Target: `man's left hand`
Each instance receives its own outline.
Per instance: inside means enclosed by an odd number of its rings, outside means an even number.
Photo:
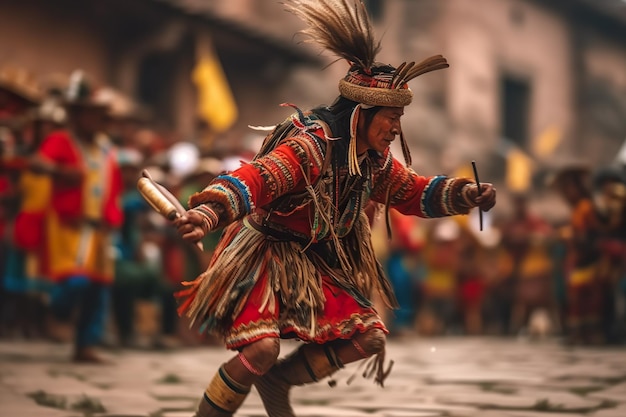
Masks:
[[[496,188],[490,183],[481,183],[480,190],[480,195],[478,192],[478,188],[476,185],[469,187],[467,197],[473,202],[475,206],[480,208],[483,211],[488,211],[495,206],[496,202]]]

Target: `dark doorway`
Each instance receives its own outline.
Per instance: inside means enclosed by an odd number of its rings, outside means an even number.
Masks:
[[[173,89],[175,78],[177,61],[175,52],[154,52],[145,56],[139,67],[137,87],[137,96],[140,102],[151,110],[153,119],[161,122],[166,125],[172,126],[174,98]]]
[[[524,79],[504,75],[501,80],[501,133],[502,137],[525,150],[529,142],[529,130],[530,98],[531,90],[529,82]]]

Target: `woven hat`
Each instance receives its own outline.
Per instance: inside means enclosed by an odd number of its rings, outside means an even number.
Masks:
[[[108,101],[106,96],[99,95],[94,87],[92,80],[89,79],[82,70],[76,70],[71,73],[68,84],[63,96],[63,104],[70,108],[87,108],[100,109],[104,111],[110,107],[110,102]]]
[[[34,77],[27,71],[11,67],[5,67],[0,69],[0,89],[7,91],[20,98],[30,105],[37,104],[41,98],[41,96],[38,84]]]
[[[397,67],[376,61],[376,55],[381,50],[380,42],[375,40],[371,23],[364,4],[358,0],[287,0],[286,5],[289,11],[299,17],[307,24],[308,28],[302,31],[310,41],[317,43],[349,63],[350,67],[344,78],[339,81],[339,91],[342,96],[357,103],[351,118],[351,139],[349,149],[349,170],[351,175],[360,175],[356,154],[356,127],[360,110],[378,106],[389,107],[404,107],[412,102],[413,94],[407,83],[418,76],[428,72],[449,67],[445,58],[440,55],[431,56],[418,63],[413,61],[400,63]],[[410,152],[402,134],[400,136],[403,153],[407,165],[411,164]]]
[[[108,115],[112,120],[147,121],[149,117],[147,111],[128,95],[119,90],[109,86],[105,86],[94,91],[94,100],[101,103],[108,105]]]

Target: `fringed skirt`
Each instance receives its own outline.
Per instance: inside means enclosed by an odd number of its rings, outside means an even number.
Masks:
[[[331,278],[323,277],[323,290],[326,300],[323,311],[318,314],[313,333],[310,326],[304,326],[296,320],[288,315],[282,314],[279,310],[272,312],[267,308],[262,309],[262,295],[267,284],[267,278],[263,277],[256,284],[242,312],[235,320],[224,336],[225,342],[228,349],[238,349],[250,343],[266,337],[296,338],[306,342],[311,342],[320,344],[337,339],[347,339],[352,337],[355,332],[363,332],[372,328],[378,328],[388,332],[381,319],[374,309],[361,307],[347,292],[333,284]]]
[[[375,259],[369,237],[369,225],[358,222],[362,229],[357,228],[352,239],[346,240],[345,252],[355,252],[351,257],[353,272],[348,280],[340,270],[328,266],[320,256],[308,250],[304,251],[301,242],[280,240],[261,232],[244,220],[227,227],[208,268],[196,281],[185,283],[188,288],[176,294],[180,302],[179,313],[198,325],[201,332],[222,336],[228,349],[236,349],[266,337],[297,338],[306,342],[323,343],[337,339],[349,339],[356,332],[363,332],[373,327],[388,332],[369,299],[373,291],[378,290],[389,306],[395,306],[395,299],[378,263]]]

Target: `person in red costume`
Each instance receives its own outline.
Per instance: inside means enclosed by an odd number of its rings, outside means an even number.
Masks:
[[[0,71],[0,336],[12,335],[22,327],[25,307],[20,301],[27,288],[25,279],[13,279],[11,270],[14,264],[20,264],[13,251],[14,243],[11,236],[16,214],[19,210],[20,200],[20,176],[27,166],[24,146],[27,141],[25,133],[29,114],[38,104],[40,97],[36,82],[28,72],[17,68],[3,67]]]
[[[123,216],[121,205],[122,180],[114,149],[102,131],[108,106],[95,100],[89,87],[79,71],[72,75],[67,95],[68,129],[53,132],[43,140],[35,162],[35,169],[48,174],[52,180],[50,208],[48,212],[42,273],[56,284],[51,297],[51,307],[59,318],[69,320],[76,309],[79,313],[76,322],[74,360],[78,362],[103,362],[94,349],[103,337],[110,284],[113,280],[114,266],[110,248],[111,232],[122,224]]]
[[[255,159],[236,170],[220,175],[188,200],[191,208],[174,223],[184,240],[197,241],[213,230],[225,228],[208,269],[179,294],[180,312],[206,331],[222,336],[227,348],[239,352],[220,367],[207,388],[197,410],[195,417],[232,416],[242,403],[254,383],[270,417],[295,415],[289,403],[289,387],[321,380],[351,362],[371,357],[376,381],[382,384],[389,371],[383,366],[386,328],[372,304],[372,296],[377,292],[390,308],[396,306],[395,298],[372,249],[369,223],[364,209],[370,200],[404,213],[428,218],[465,214],[475,206],[487,211],[495,205],[495,189],[491,184],[483,183],[480,191],[472,179],[417,175],[411,168],[410,155],[402,134],[401,118],[413,95],[406,82],[418,75],[448,66],[443,56],[432,57],[419,64],[403,64],[397,67],[374,62],[378,47],[373,38],[365,8],[361,3],[310,0],[286,2],[289,8],[309,24],[308,33],[319,43],[350,62],[351,68],[339,85],[340,95],[333,104],[304,112],[298,109],[268,135]],[[296,338],[304,342],[300,348],[278,362],[280,338]],[[391,156],[389,146],[398,136],[403,146],[406,166]]]

